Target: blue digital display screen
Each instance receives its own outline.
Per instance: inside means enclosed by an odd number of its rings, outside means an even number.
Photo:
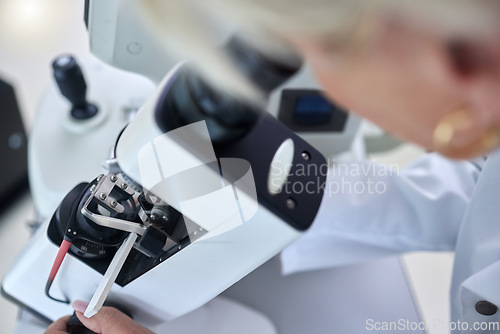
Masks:
[[[295,132],[336,132],[340,133],[344,131],[348,118],[348,113],[334,102],[324,97],[323,92],[316,89],[284,89],[281,94],[281,98],[278,115],[278,119]]]
[[[293,112],[293,119],[297,122],[303,124],[320,124],[327,123],[330,119],[335,109],[335,108],[327,99],[320,95],[315,95],[313,96],[297,96]]]

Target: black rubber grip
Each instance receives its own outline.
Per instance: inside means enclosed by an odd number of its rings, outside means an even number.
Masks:
[[[69,334],[96,334],[96,333],[90,330],[83,325],[76,315],[76,313],[72,313],[74,314],[69,318],[67,325],[67,329]]]

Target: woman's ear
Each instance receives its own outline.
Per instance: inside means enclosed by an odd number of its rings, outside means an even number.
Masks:
[[[460,104],[454,109],[448,111],[441,117],[436,126],[433,135],[433,145],[436,150],[450,157],[459,158],[464,158],[486,153],[500,145],[500,42],[497,46],[479,40],[470,42],[459,40],[446,44],[446,55],[445,59],[447,71],[446,77]]]

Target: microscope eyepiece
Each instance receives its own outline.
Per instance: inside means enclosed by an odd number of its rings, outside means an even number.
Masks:
[[[156,122],[162,131],[167,132],[185,125],[205,120],[212,143],[228,143],[242,136],[254,125],[261,113],[254,105],[240,100],[229,94],[224,94],[209,85],[195,72],[187,66],[183,66],[178,74],[173,85],[165,88],[157,104],[155,114]]]
[[[167,132],[179,127],[199,121],[205,121],[213,143],[228,143],[242,136],[252,128],[259,118],[263,110],[253,103],[246,101],[212,86],[197,73],[188,66],[184,66],[181,70],[172,86],[166,87],[158,103],[156,113],[156,120],[159,126],[163,131]],[[226,44],[226,49],[236,68],[252,83],[267,95],[294,75],[300,68],[301,64],[300,60],[284,63],[263,54],[238,38],[233,38]]]
[[[235,65],[247,79],[264,92],[268,94],[292,77],[300,68],[302,64],[301,59],[297,56],[288,57],[287,61],[273,58],[271,55],[267,55],[253,47],[239,38],[232,38],[225,47],[230,57],[232,58]]]

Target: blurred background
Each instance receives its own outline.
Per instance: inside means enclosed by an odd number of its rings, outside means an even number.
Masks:
[[[88,40],[83,18],[84,0],[0,0],[0,79],[13,86],[17,100],[23,125],[28,135],[35,117],[38,103],[52,77],[50,65],[54,57],[62,53],[70,53],[79,57],[89,55]],[[451,253],[430,254],[424,253],[415,253],[402,256],[408,278],[423,320],[431,322],[437,319],[444,321],[448,319],[448,297],[451,268],[453,257]],[[29,225],[34,219],[36,214],[29,194],[26,190],[12,203],[0,212],[0,276],[3,276],[29,240],[30,230]],[[372,156],[373,159],[383,163],[398,164],[403,167],[424,152],[415,146],[405,144],[393,150]],[[9,333],[14,329],[18,307],[4,298],[0,298],[0,333]],[[429,334],[447,333],[446,329],[436,329]],[[5,111],[0,104],[0,114]]]
[[[0,79],[13,87],[25,130],[28,134],[34,121],[38,102],[52,77],[51,62],[56,55],[67,52],[77,55],[89,55],[88,40],[83,18],[84,1],[46,0],[0,0]],[[10,203],[7,207],[3,206],[0,215],[0,276],[4,276],[10,266],[14,261],[28,241],[30,234],[29,224],[35,219],[35,212],[29,192],[25,191],[18,196],[14,191],[15,201]],[[0,301],[0,333],[11,333],[14,328],[19,307],[2,297]],[[13,111],[4,109],[5,105],[0,105],[0,113],[4,114],[2,121],[15,116],[5,114]]]

